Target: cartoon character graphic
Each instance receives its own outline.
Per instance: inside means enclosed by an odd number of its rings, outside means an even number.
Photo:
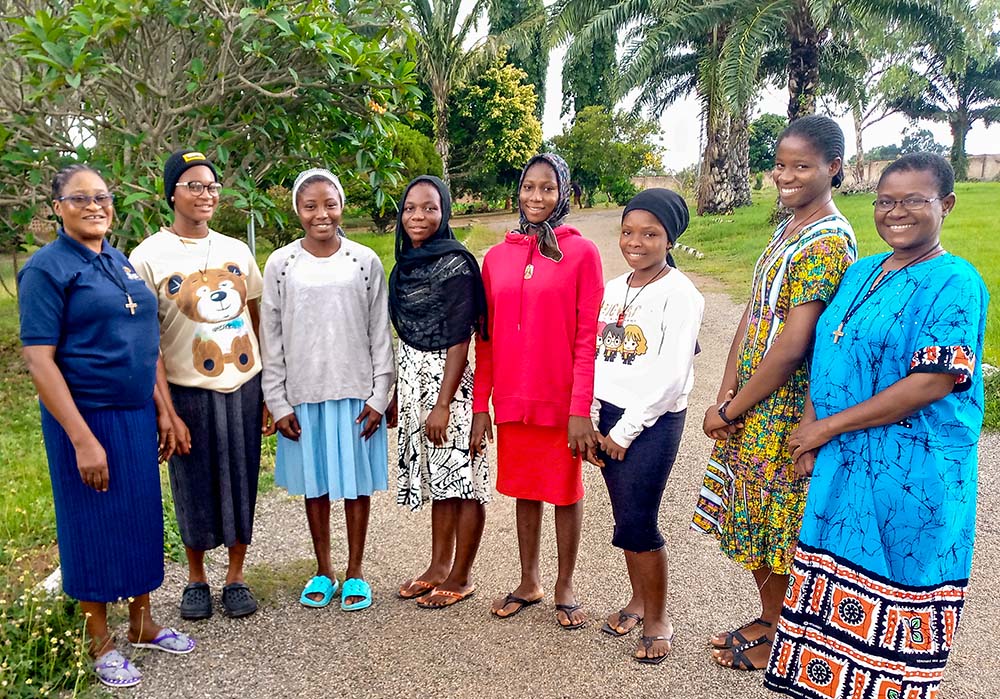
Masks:
[[[604,328],[607,324],[599,320],[596,337],[596,342],[595,361],[600,357],[602,349],[603,343],[603,338],[602,334]]]
[[[624,337],[624,328],[615,324],[608,323],[601,333],[601,337],[604,347],[604,361],[609,362],[613,362],[617,353],[620,351]]]
[[[178,309],[197,324],[196,334],[192,348],[194,367],[199,373],[211,377],[221,375],[227,362],[233,364],[242,372],[250,371],[254,365],[253,349],[248,327],[241,315],[245,306],[247,293],[245,276],[236,263],[226,262],[221,269],[209,269],[192,273],[186,276],[176,273],[169,276],[166,283],[166,296],[177,303]]]
[[[626,365],[632,365],[637,356],[644,355],[647,351],[647,341],[640,327],[636,325],[629,325],[624,327],[624,334],[620,351],[622,359],[622,363]]]

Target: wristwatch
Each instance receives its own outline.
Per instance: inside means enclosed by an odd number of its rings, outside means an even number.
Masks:
[[[730,400],[726,400],[719,406],[718,410],[718,414],[723,421],[728,425],[732,425],[736,424],[738,420],[729,418],[726,413],[726,409],[732,401]]]

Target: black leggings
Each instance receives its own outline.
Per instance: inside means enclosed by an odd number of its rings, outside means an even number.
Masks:
[[[686,410],[661,415],[653,425],[643,430],[628,449],[624,461],[614,460],[601,452],[605,465],[601,471],[609,492],[615,523],[612,545],[628,551],[641,552],[658,550],[665,544],[658,527],[658,513],[665,485],[677,454],[683,430]],[[612,404],[602,401],[599,419],[599,431],[606,435],[622,416],[624,410]]]

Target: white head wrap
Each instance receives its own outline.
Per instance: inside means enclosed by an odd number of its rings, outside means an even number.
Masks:
[[[304,171],[297,176],[293,185],[291,196],[292,196],[293,211],[298,215],[297,202],[297,197],[300,189],[303,182],[310,178],[317,176],[321,177],[329,181],[336,189],[339,193],[342,207],[346,205],[346,201],[343,188],[337,176],[328,170],[321,168],[312,168]]]

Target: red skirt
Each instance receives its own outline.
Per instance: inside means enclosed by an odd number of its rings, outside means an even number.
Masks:
[[[497,491],[509,497],[546,502],[555,505],[571,505],[581,500],[584,494],[582,479],[582,457],[573,457],[568,445],[567,427],[557,427],[530,425],[518,422],[506,422],[497,425]]]

